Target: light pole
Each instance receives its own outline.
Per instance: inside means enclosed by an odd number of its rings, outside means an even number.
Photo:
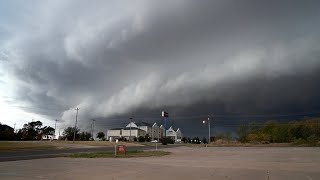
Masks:
[[[54,136],[55,138],[56,136],[56,125],[58,120],[56,118],[55,123]]]
[[[76,133],[77,120],[79,108],[74,109],[77,111],[76,116],[76,120],[74,128],[74,132],[73,141],[74,144]]]
[[[210,139],[211,133],[210,135],[211,131],[210,133],[211,128],[209,114],[207,119],[208,123],[208,141],[209,145],[211,140]],[[204,120],[203,123],[204,124],[207,122]]]
[[[131,141],[131,129],[132,121],[133,117],[128,118],[130,119],[130,127],[129,125],[130,128],[129,141]]]
[[[64,128],[59,128],[59,135],[58,139],[60,139],[60,130]]]
[[[94,122],[97,120],[94,119],[90,119],[92,120],[91,129],[91,134],[93,141],[94,139]]]
[[[162,144],[166,145],[167,144],[167,140],[166,137],[167,139],[166,134],[166,118],[170,117],[169,116],[169,114],[167,112],[163,111],[162,110],[162,114],[161,114],[164,120],[164,137],[165,135],[164,139],[164,143]]]

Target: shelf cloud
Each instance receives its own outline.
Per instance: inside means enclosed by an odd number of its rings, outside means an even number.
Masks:
[[[313,1],[230,1],[226,0],[202,1],[183,1],[177,0],[165,2],[137,0],[133,1],[76,1],[37,1],[33,3],[25,2],[17,14],[7,13],[0,26],[0,90],[3,95],[11,97],[11,105],[32,113],[39,114],[50,119],[60,118],[68,125],[74,124],[75,108],[80,107],[79,115],[82,120],[98,117],[108,118],[142,112],[148,117],[148,112],[160,111],[165,108],[184,114],[191,111],[196,114],[218,113],[222,114],[233,113],[246,113],[253,114],[305,112],[317,111],[320,107],[318,91],[320,91],[320,40],[319,35],[320,3]],[[10,10],[18,6],[21,2],[2,2]],[[108,124],[107,118],[103,123]]]

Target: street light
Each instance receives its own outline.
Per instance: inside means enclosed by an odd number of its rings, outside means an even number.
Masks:
[[[210,136],[211,125],[210,124],[210,120],[209,115],[207,119],[208,123],[208,141],[209,145],[211,140],[210,139],[211,134]],[[207,123],[205,122],[207,121],[203,120],[203,124]]]
[[[128,118],[130,119],[130,128],[129,141],[131,141],[131,129],[132,121],[133,117]]]

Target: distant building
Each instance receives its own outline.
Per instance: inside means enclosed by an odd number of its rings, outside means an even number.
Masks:
[[[56,139],[55,136],[56,135],[42,135],[42,140],[52,140]]]
[[[166,134],[167,138],[170,138],[176,142],[181,142],[182,136],[183,135],[180,129],[179,128],[175,131],[171,125],[167,131],[166,129]]]
[[[141,136],[143,136],[144,137],[147,133],[151,138],[151,140],[160,140],[164,135],[164,126],[162,125],[159,126],[156,122],[152,125],[148,123],[144,122],[131,122],[123,128],[117,128],[109,129],[107,132],[107,139],[112,141],[116,139],[123,138],[127,139],[128,141],[130,138],[131,142],[135,136],[137,138]],[[176,132],[171,126],[167,131],[167,136],[172,139],[176,142],[181,141],[182,134],[179,128],[178,128]],[[169,131],[169,136],[168,134]]]

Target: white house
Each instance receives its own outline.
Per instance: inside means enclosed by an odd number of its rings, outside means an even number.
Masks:
[[[42,135],[42,140],[52,140],[56,139],[55,135]]]
[[[166,129],[166,134],[167,138],[171,138],[172,139],[176,142],[181,142],[182,137],[182,133],[180,129],[179,128],[175,131],[171,125],[167,131]]]

